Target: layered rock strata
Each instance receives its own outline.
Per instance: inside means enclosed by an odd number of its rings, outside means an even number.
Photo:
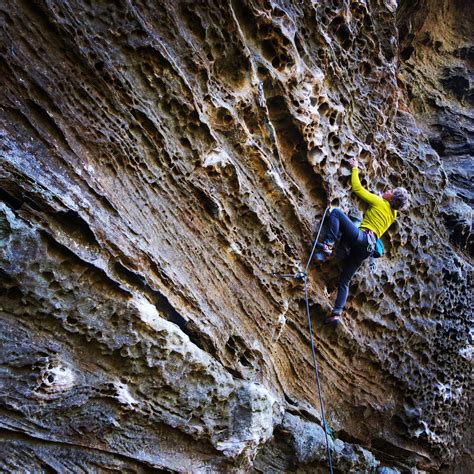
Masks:
[[[335,468],[340,472],[406,472],[447,470],[458,464],[470,415],[470,274],[468,213],[469,183],[452,178],[469,171],[464,164],[471,148],[450,148],[451,139],[442,134],[444,150],[457,149],[448,166],[430,124],[408,89],[416,84],[428,104],[432,91],[417,57],[419,25],[409,39],[404,28],[410,19],[419,19],[425,4],[407,14],[407,4],[400,5],[397,30],[396,2],[379,0],[194,2],[7,0],[0,5],[0,102],[1,186],[0,223],[1,327],[0,411],[2,470],[96,471],[101,470],[197,472],[327,472],[327,461],[304,310],[305,302],[301,281],[276,279],[271,273],[293,273],[304,268],[314,231],[328,205],[355,213],[360,203],[349,194],[347,159],[361,153],[365,183],[374,193],[403,183],[412,193],[411,207],[384,236],[386,255],[372,271],[365,265],[355,279],[342,325],[335,331],[320,324],[333,299],[340,267],[338,260],[310,265],[311,306]],[[470,95],[462,85],[462,96],[451,100],[450,115],[464,118]],[[470,125],[457,125],[467,135]],[[454,38],[448,51],[457,51]]]

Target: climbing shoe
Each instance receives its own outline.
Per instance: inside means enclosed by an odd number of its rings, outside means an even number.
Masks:
[[[318,245],[318,246],[322,251],[324,253],[327,255],[331,255],[333,251],[334,245],[333,243],[328,243],[324,242],[319,244]]]
[[[325,324],[330,325],[338,325],[340,322],[340,314],[336,314],[332,313],[329,317],[326,317],[325,322]]]

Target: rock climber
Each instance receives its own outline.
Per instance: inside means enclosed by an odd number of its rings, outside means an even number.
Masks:
[[[376,240],[380,238],[395,220],[397,216],[397,211],[404,209],[408,206],[409,194],[405,188],[400,187],[385,191],[381,197],[364,189],[360,182],[357,157],[348,160],[352,168],[351,182],[353,191],[356,195],[369,204],[369,208],[365,213],[359,228],[339,209],[333,209],[329,218],[329,229],[324,242],[320,245],[324,254],[331,255],[336,241],[341,234],[350,248],[350,252],[343,263],[343,268],[338,287],[338,292],[333,311],[326,319],[327,324],[338,324],[348,296],[350,281],[365,259],[373,254],[375,247]]]

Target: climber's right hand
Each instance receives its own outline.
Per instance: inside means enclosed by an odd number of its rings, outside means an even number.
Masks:
[[[349,164],[350,164],[352,168],[358,168],[358,159],[357,157],[353,157],[349,159]]]

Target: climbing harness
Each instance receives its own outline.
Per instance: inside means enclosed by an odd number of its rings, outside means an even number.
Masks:
[[[292,275],[290,274],[278,274],[274,273],[271,275],[286,278],[302,279],[304,282],[304,286],[306,309],[312,356],[316,381],[320,404],[327,451],[330,473],[333,474],[332,459],[328,436],[328,427],[326,421],[322,392],[319,375],[318,365],[316,357],[315,346],[313,339],[313,335],[310,312],[308,292],[308,269],[318,244],[319,238],[326,215],[330,207],[327,207],[324,212],[319,229],[313,244],[310,256],[307,263],[304,271],[299,271]]]
[[[363,233],[367,236],[368,244],[367,251],[370,252],[373,258],[381,258],[384,254],[384,245],[381,239],[377,238],[377,237],[373,231],[369,229],[363,229]]]

